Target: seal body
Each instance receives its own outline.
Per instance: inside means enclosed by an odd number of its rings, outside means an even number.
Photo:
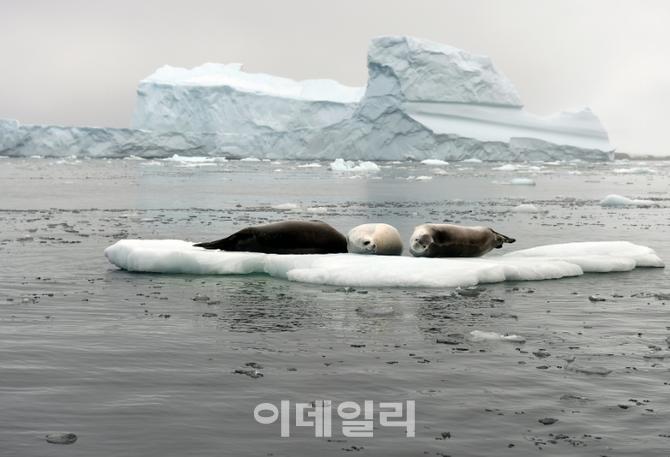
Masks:
[[[370,223],[357,226],[349,231],[347,237],[347,248],[350,253],[383,255],[401,255],[403,248],[402,240],[398,231],[395,227],[382,223]]]
[[[481,256],[496,248],[502,248],[504,243],[514,243],[515,239],[507,237],[487,227],[479,226],[472,227],[447,224],[423,224],[415,228],[410,240],[410,253],[416,257],[476,257]]]
[[[347,242],[345,236],[329,225],[320,221],[287,221],[282,222],[250,227],[245,228],[225,238],[215,241],[195,244],[196,247],[202,247],[206,249],[215,249],[227,251],[241,251],[258,252],[272,254],[314,254],[347,253]]]

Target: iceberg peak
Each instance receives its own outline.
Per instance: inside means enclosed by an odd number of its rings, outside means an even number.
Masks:
[[[402,100],[410,102],[441,102],[512,106],[521,107],[522,103],[517,90],[509,79],[496,69],[489,57],[471,54],[461,49],[427,40],[405,36],[381,36],[373,39],[368,50],[368,66],[370,74],[370,81],[373,81],[379,71],[389,74],[397,79],[398,87]]]

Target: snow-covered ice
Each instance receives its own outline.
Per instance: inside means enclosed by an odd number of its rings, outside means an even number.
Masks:
[[[449,162],[443,161],[445,160],[435,159],[425,159],[420,162],[425,165],[436,166],[440,166],[449,165]]]
[[[483,283],[492,283],[505,281],[540,280],[582,275],[586,272],[599,272],[628,271],[638,267],[663,267],[663,262],[652,249],[628,242],[592,242],[557,244],[512,252],[506,255],[477,258],[453,258],[449,259],[371,256],[350,254],[312,255],[278,255],[257,253],[213,251],[195,247],[189,242],[177,240],[121,240],[106,249],[105,254],[109,261],[118,267],[129,271],[176,274],[204,274],[217,275],[263,273],[279,278],[308,283],[368,287],[465,287]]]
[[[620,195],[614,194],[610,194],[605,197],[599,204],[603,207],[648,207],[657,206],[656,202],[649,200],[635,199],[631,199]]]
[[[511,185],[536,186],[536,182],[533,179],[529,178],[513,178],[510,182]]]
[[[470,339],[473,341],[503,341],[517,343],[523,343],[527,340],[525,338],[519,335],[513,334],[500,334],[496,332],[491,332],[476,330],[470,331]]]
[[[353,172],[375,172],[380,170],[379,166],[373,162],[367,161],[360,161],[357,163],[353,161],[346,161],[341,158],[339,158],[334,161],[329,166],[332,171]]]
[[[522,213],[539,213],[543,211],[535,205],[533,204],[520,204],[512,209],[513,212]]]

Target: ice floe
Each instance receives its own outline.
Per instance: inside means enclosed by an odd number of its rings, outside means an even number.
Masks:
[[[449,165],[449,162],[443,161],[445,160],[433,159],[426,159],[421,161],[422,164],[427,165],[436,166],[440,166]]]
[[[506,281],[557,279],[562,277],[579,276],[587,272],[629,271],[637,267],[664,267],[663,262],[652,249],[625,241],[611,242],[585,242],[550,245],[512,252],[506,255],[477,258],[451,258],[447,259],[374,256],[349,254],[313,255],[278,255],[258,253],[213,251],[195,247],[190,242],[178,240],[122,240],[105,249],[105,255],[112,264],[127,271],[178,274],[226,275],[260,273],[292,281],[343,286],[380,287],[465,287],[483,283],[492,283]]]
[[[610,194],[605,197],[599,204],[603,207],[647,207],[658,206],[655,202],[650,200],[632,199],[620,195],[614,194]]]
[[[375,172],[380,170],[379,166],[373,162],[367,161],[360,161],[357,163],[353,161],[346,161],[342,158],[338,158],[330,164],[330,170],[335,171],[368,172]]]
[[[529,178],[515,178],[510,181],[511,186],[512,185],[530,186],[534,186],[537,184],[536,183],[533,179]]]
[[[523,343],[526,341],[525,338],[519,335],[511,334],[505,334],[505,335],[494,332],[489,332],[477,330],[470,331],[470,337],[472,341],[502,341],[518,343]]]
[[[513,212],[522,213],[539,213],[543,211],[535,205],[533,204],[520,204],[512,209]]]

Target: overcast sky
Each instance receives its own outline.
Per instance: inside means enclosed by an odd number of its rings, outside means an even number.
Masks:
[[[618,151],[670,155],[667,131],[670,121],[670,1],[559,0],[488,0],[436,1],[350,0],[325,1],[309,0],[191,0],[187,1],[71,0],[0,0],[0,118],[14,118],[22,122],[125,127],[130,125],[137,82],[163,64],[191,67],[206,62],[243,62],[248,71],[271,73],[296,79],[332,78],[349,85],[366,84],[366,51],[369,38],[385,34],[406,34],[430,39],[493,57],[494,64],[514,82],[528,110],[541,114],[588,105],[603,121]]]

